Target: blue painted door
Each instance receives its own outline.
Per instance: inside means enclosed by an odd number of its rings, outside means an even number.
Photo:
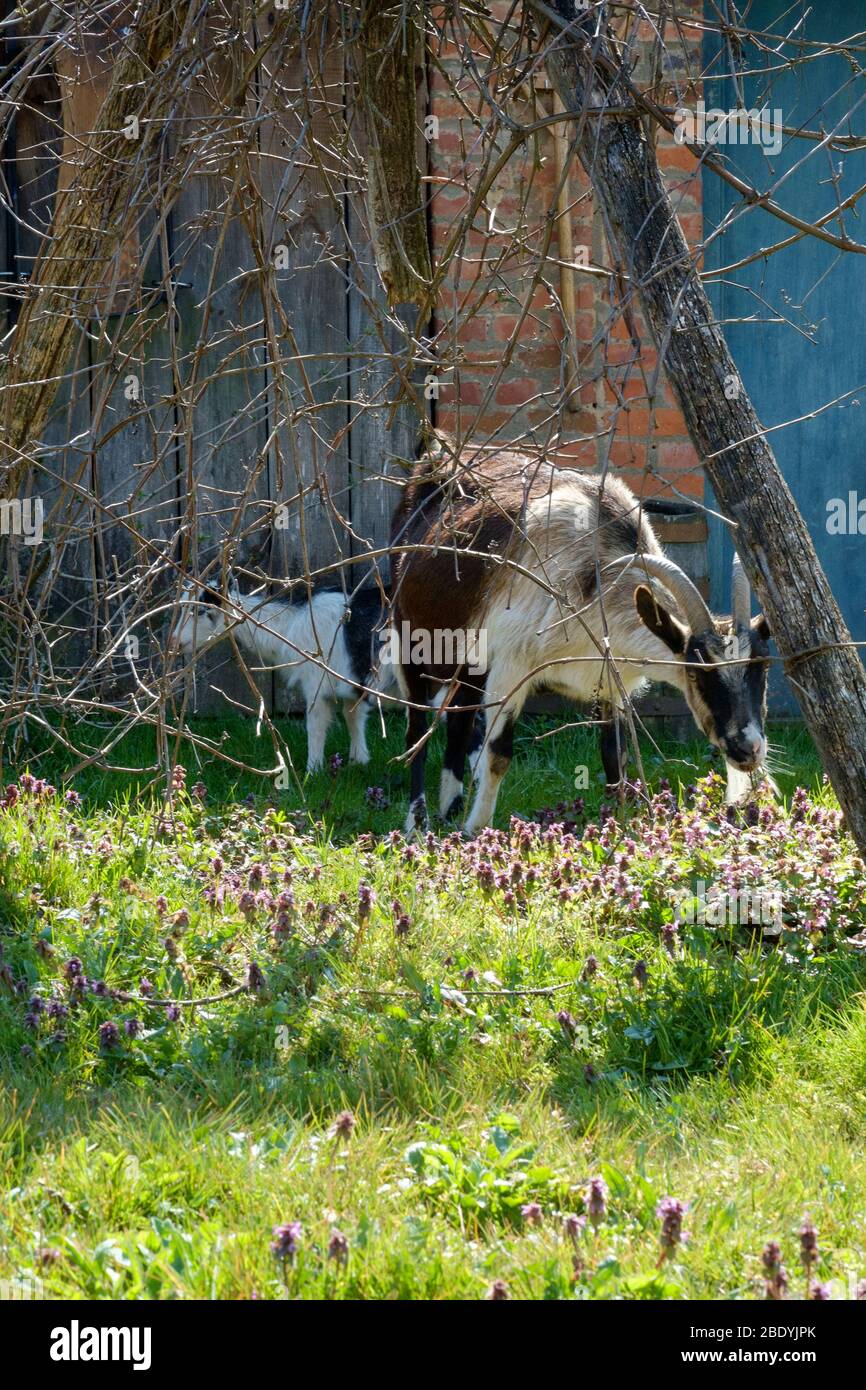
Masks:
[[[866,256],[846,253],[807,235],[781,251],[741,267],[736,264],[794,234],[794,229],[763,209],[744,206],[739,196],[710,170],[704,173],[705,237],[730,220],[707,249],[706,270],[734,267],[711,286],[711,295],[745,386],[770,437],[776,456],[810,531],[824,569],[855,640],[866,641]],[[813,59],[816,48],[771,40],[763,48],[748,44],[741,53],[738,84],[728,76],[732,59],[715,38],[708,38],[704,56],[708,74],[704,97],[706,108],[779,110],[784,126],[866,137],[866,80],[841,51]],[[816,142],[785,136],[778,154],[756,142],[716,147],[734,172],[764,193],[775,187],[774,201],[802,218],[815,222],[866,182],[866,151],[816,150]],[[837,42],[863,29],[863,0],[821,0],[821,4],[786,4],[781,0],[757,0],[746,9],[749,29],[777,36],[795,31],[808,41]],[[713,601],[721,608],[728,603],[731,544],[724,525],[710,521],[710,574]],[[854,210],[841,214],[846,236],[866,243],[866,196]],[[774,49],[802,60],[792,69],[782,69]],[[776,707],[791,703],[777,680]],[[839,232],[839,218],[832,219],[827,229]]]

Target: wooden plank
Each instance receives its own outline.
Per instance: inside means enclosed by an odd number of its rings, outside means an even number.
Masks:
[[[178,319],[180,480],[185,535],[184,550],[193,571],[219,587],[223,565],[230,561],[243,565],[267,543],[268,464],[265,449],[268,425],[267,388],[261,344],[261,305],[256,290],[256,260],[240,208],[248,196],[233,150],[238,116],[251,115],[251,108],[232,111],[228,105],[232,69],[230,54],[224,64],[209,59],[203,82],[192,91],[176,123],[177,168],[174,175],[184,180],[174,219],[173,254]],[[254,696],[228,641],[196,665],[197,712],[227,712],[233,702],[255,713],[260,695],[270,706],[273,682],[270,674],[256,678],[259,695]]]
[[[93,512],[89,439],[88,342],[83,331],[57,394],[28,488],[32,497],[42,502],[45,543],[50,546],[50,560],[36,579],[34,575],[45,559],[41,547],[34,546],[21,573],[37,622],[42,624],[46,645],[40,647],[40,661],[44,661],[43,688],[69,689],[78,681],[82,668],[94,657],[97,647],[92,536]],[[50,231],[58,182],[64,123],[72,119],[55,75],[39,75],[29,84],[15,123],[15,269],[19,283],[28,278],[44,237]]]
[[[175,419],[169,353],[170,334],[167,307],[156,292],[143,293],[139,281],[159,277],[140,276],[142,248],[152,242],[156,218],[150,213],[128,233],[109,277],[94,301],[89,340],[90,480],[94,499],[91,515],[93,621],[98,658],[94,670],[94,687],[102,699],[119,700],[158,674],[163,620],[153,626],[141,618],[165,596],[165,565],[160,566],[154,545],[166,555],[179,525]],[[64,131],[58,190],[70,187],[109,88],[116,42],[108,29],[78,33],[58,58],[57,68],[64,113]]]
[[[327,43],[324,54],[311,42],[306,73],[300,59],[282,61],[278,53],[262,64],[267,113],[260,129],[259,189],[262,206],[263,257],[268,268],[264,292],[273,311],[269,361],[269,396],[273,429],[269,481],[276,512],[270,573],[278,578],[315,573],[322,565],[351,556],[347,386],[348,314],[342,169],[330,151],[341,139],[343,123],[344,59],[341,47]],[[277,710],[285,707],[277,692]],[[340,582],[333,573],[328,582]]]
[[[347,301],[345,232],[342,222],[343,173],[329,151],[342,127],[343,54],[334,46],[322,57],[314,47],[308,58],[313,70],[308,85],[300,59],[276,66],[266,61],[267,116],[261,127],[260,184],[263,212],[264,253],[269,269],[268,291],[276,297],[279,357],[269,363],[272,411],[276,427],[271,460],[271,496],[288,508],[290,525],[275,528],[274,574],[303,574],[351,550],[342,517],[348,518],[348,415],[346,403]]]
[[[350,169],[352,173],[347,190],[347,219],[350,247],[349,364],[351,512],[355,554],[361,556],[388,544],[391,519],[405,475],[404,461],[414,459],[420,424],[418,408],[405,396],[400,374],[411,360],[412,335],[417,331],[417,310],[410,305],[388,313],[386,294],[375,264],[366,200],[367,137],[362,112],[350,84],[346,91],[349,111]],[[423,170],[427,159],[427,145],[422,132],[427,109],[427,90],[423,42],[419,42],[416,70],[418,97],[418,127],[417,156]],[[387,561],[373,561],[355,571],[356,583],[367,572],[389,578]],[[414,365],[408,371],[419,400],[424,402],[423,367]]]

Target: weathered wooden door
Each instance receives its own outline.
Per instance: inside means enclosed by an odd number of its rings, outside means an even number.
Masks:
[[[765,428],[772,429],[771,444],[814,540],[818,554],[855,640],[866,641],[866,333],[862,330],[866,287],[866,256],[844,253],[808,235],[773,255],[739,263],[790,236],[792,229],[760,208],[745,208],[727,184],[708,171],[704,176],[705,237],[711,238],[706,257],[707,272],[733,267],[713,283],[713,299],[744,382]],[[762,46],[747,45],[742,54],[742,95],[747,109],[768,107],[789,127],[866,137],[866,81],[843,52],[822,54],[775,40]],[[731,168],[761,190],[774,189],[775,201],[803,218],[816,222],[866,181],[866,151],[814,151],[816,141],[785,136],[777,154],[756,143],[718,146]],[[822,0],[821,5],[754,0],[745,20],[751,30],[779,36],[794,31],[798,40],[835,42],[863,29],[863,6],[856,0]],[[709,40],[705,56],[710,76],[704,87],[705,107],[730,110],[743,105],[734,80],[712,76],[731,65],[727,51],[718,61],[718,41]],[[716,605],[727,604],[731,547],[724,525],[710,521],[711,592]],[[862,203],[828,225],[864,242]],[[784,68],[779,56],[800,57],[796,67]],[[777,687],[777,700],[790,705],[790,698]]]
[[[179,98],[152,172],[153,210],[138,223],[120,277],[134,286],[133,302],[96,316],[82,336],[70,384],[60,392],[33,487],[45,499],[58,556],[56,592],[62,602],[64,678],[74,685],[79,664],[94,670],[87,686],[114,700],[130,687],[129,658],[120,638],[133,620],[135,676],[153,683],[167,633],[166,603],[181,559],[218,586],[225,556],[263,576],[288,577],[370,554],[386,543],[400,459],[411,457],[417,425],[411,406],[395,403],[400,377],[388,355],[405,353],[407,339],[384,305],[366,223],[363,133],[354,112],[350,50],[339,41],[340,8],[335,6],[301,61],[273,50],[245,89],[236,80],[276,21],[275,12],[262,16],[261,31],[218,43],[201,76]],[[16,200],[4,219],[6,278],[25,280],[51,221],[55,189],[65,183],[111,81],[111,41],[89,35],[63,53],[58,70],[33,87],[18,119],[14,165]],[[278,682],[268,673],[250,687],[226,642],[201,664],[194,703],[198,712],[279,707]],[[347,587],[371,577],[375,560],[345,573]],[[174,202],[161,233],[149,239],[167,195]],[[419,83],[419,119],[426,95]]]

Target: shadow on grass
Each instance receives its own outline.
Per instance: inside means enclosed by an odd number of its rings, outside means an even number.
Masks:
[[[193,733],[219,745],[240,768],[185,739],[180,742],[177,759],[187,768],[187,783],[204,782],[210,807],[233,804],[250,796],[263,807],[273,805],[298,818],[301,825],[319,823],[334,843],[346,843],[363,831],[381,835],[404,825],[409,775],[404,760],[404,719],[400,713],[387,716],[385,740],[378,735],[376,713],[369,718],[371,761],[366,767],[348,764],[348,735],[342,720],[335,720],[328,743],[329,759],[338,754],[340,765],[309,777],[302,773],[306,758],[306,726],[299,716],[276,721],[299,775],[280,791],[265,770],[275,767],[274,753],[268,737],[257,737],[255,720],[239,718],[190,720]],[[543,809],[582,800],[586,818],[596,816],[605,794],[595,729],[546,716],[532,716],[518,726],[513,763],[501,789],[495,824],[506,826],[511,815],[532,818]],[[70,781],[93,809],[120,806],[126,798],[150,798],[157,807],[162,781],[157,769],[154,731],[143,726],[126,734],[110,752],[111,771],[92,764]],[[721,764],[703,740],[682,743],[665,736],[641,740],[644,773],[654,788],[663,776],[684,787]],[[798,783],[814,789],[820,782],[821,768],[808,734],[799,726],[787,724],[770,729],[782,793],[787,797]],[[18,765],[7,764],[7,777],[27,770],[60,786],[79,759],[43,730],[36,733]],[[97,753],[111,741],[111,724],[82,723],[76,731],[76,746],[85,757]],[[435,805],[444,737],[438,730],[431,739],[427,767],[427,789],[431,806]]]

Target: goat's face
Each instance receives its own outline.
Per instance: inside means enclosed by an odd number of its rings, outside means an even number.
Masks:
[[[684,676],[680,684],[697,725],[732,766],[745,773],[761,767],[767,755],[767,742],[764,730],[769,662],[769,627],[762,614],[735,628],[731,620],[718,620],[712,630],[694,634],[665,609],[650,589],[643,585],[635,591],[635,606],[644,625],[665,643],[682,664]]]
[[[228,623],[226,615],[216,596],[211,596],[207,590],[191,584],[185,584],[178,605],[178,613],[173,635],[179,652],[183,656],[187,657],[227,630]]]

